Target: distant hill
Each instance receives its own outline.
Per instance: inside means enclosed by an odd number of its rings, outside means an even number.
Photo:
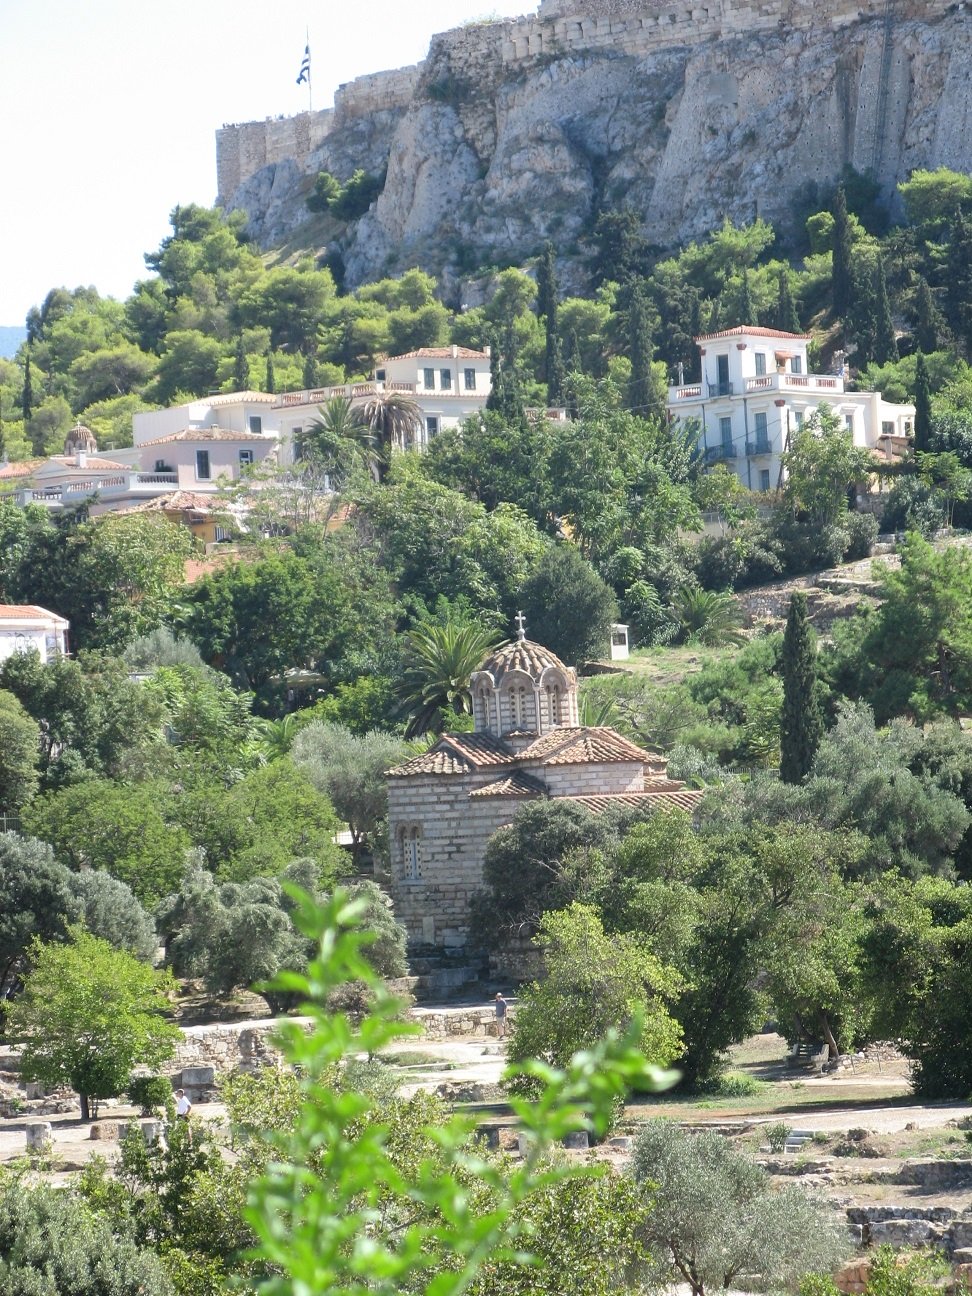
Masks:
[[[26,329],[22,326],[0,326],[0,358],[12,358],[21,344],[26,339]]]

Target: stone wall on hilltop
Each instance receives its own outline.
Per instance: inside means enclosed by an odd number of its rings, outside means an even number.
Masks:
[[[433,37],[426,61],[416,67],[361,79],[339,89],[333,110],[276,123],[252,123],[224,129],[218,138],[221,201],[247,211],[253,235],[267,247],[293,235],[307,215],[303,200],[318,169],[346,178],[357,167],[388,174],[383,192],[368,213],[344,236],[341,247],[351,284],[420,264],[454,284],[463,271],[491,262],[523,261],[551,238],[568,263],[602,208],[629,204],[642,215],[649,239],[664,246],[703,233],[724,219],[786,221],[794,193],[808,182],[830,183],[846,163],[876,174],[887,194],[915,168],[945,165],[972,172],[972,88],[966,75],[972,56],[972,12],[941,0],[544,0],[535,16],[471,25]]]

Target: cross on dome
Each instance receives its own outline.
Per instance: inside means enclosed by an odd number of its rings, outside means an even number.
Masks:
[[[526,640],[525,627],[525,618],[523,612],[519,610],[515,619],[517,626],[517,635],[518,641],[522,642]]]

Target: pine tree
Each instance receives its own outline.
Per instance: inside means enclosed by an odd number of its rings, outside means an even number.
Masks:
[[[926,354],[939,350],[940,340],[941,318],[927,280],[922,277],[919,281],[915,304],[915,341],[919,350]]]
[[[778,330],[798,334],[802,332],[801,324],[791,292],[789,276],[785,269],[781,269],[778,278],[778,292],[775,325]]]
[[[851,304],[852,278],[852,244],[850,218],[848,214],[844,186],[840,184],[836,193],[833,212],[834,218],[832,276],[832,295],[834,314],[841,319],[847,317]]]
[[[241,331],[237,337],[236,348],[234,358],[233,378],[235,390],[240,392],[249,390],[249,365],[244,346],[243,335]]]
[[[945,303],[948,322],[955,336],[962,344],[968,357],[972,357],[972,225],[960,209],[953,224],[948,251]]]
[[[30,346],[28,345],[25,356],[23,388],[22,393],[22,416],[25,424],[29,422],[32,413],[33,401],[31,370],[31,355]]]
[[[782,650],[783,700],[781,719],[781,753],[780,778],[785,783],[800,783],[809,772],[823,733],[817,677],[815,637],[807,619],[807,604],[805,593],[795,591],[791,596]]]
[[[645,413],[650,400],[651,390],[651,363],[654,349],[651,334],[647,304],[640,282],[632,289],[628,314],[628,355],[631,365],[631,375],[628,391],[628,406],[635,413]]]
[[[757,312],[753,301],[749,279],[748,269],[744,268],[742,272],[742,279],[739,294],[737,309],[738,324],[749,326],[758,325]]]
[[[874,273],[874,330],[872,351],[874,360],[881,365],[899,360],[899,354],[887,289],[886,278],[882,258],[878,256]]]
[[[268,348],[266,355],[265,390],[268,394],[275,394],[275,379],[273,359],[271,350]]]
[[[930,448],[932,414],[930,381],[924,354],[919,350],[916,361],[915,391],[914,452],[928,452]]]

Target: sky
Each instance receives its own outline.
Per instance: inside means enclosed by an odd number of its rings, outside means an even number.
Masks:
[[[142,254],[156,248],[169,230],[168,214],[176,204],[213,204],[216,195],[215,132],[221,125],[304,111],[308,105],[306,86],[295,85],[308,32],[311,45],[313,108],[329,107],[336,86],[359,75],[414,63],[424,57],[431,35],[496,11],[488,0],[141,0],[0,0],[0,149],[6,190],[0,197],[0,325],[17,325],[52,287],[94,285],[101,294],[125,298],[138,278],[147,276]]]

